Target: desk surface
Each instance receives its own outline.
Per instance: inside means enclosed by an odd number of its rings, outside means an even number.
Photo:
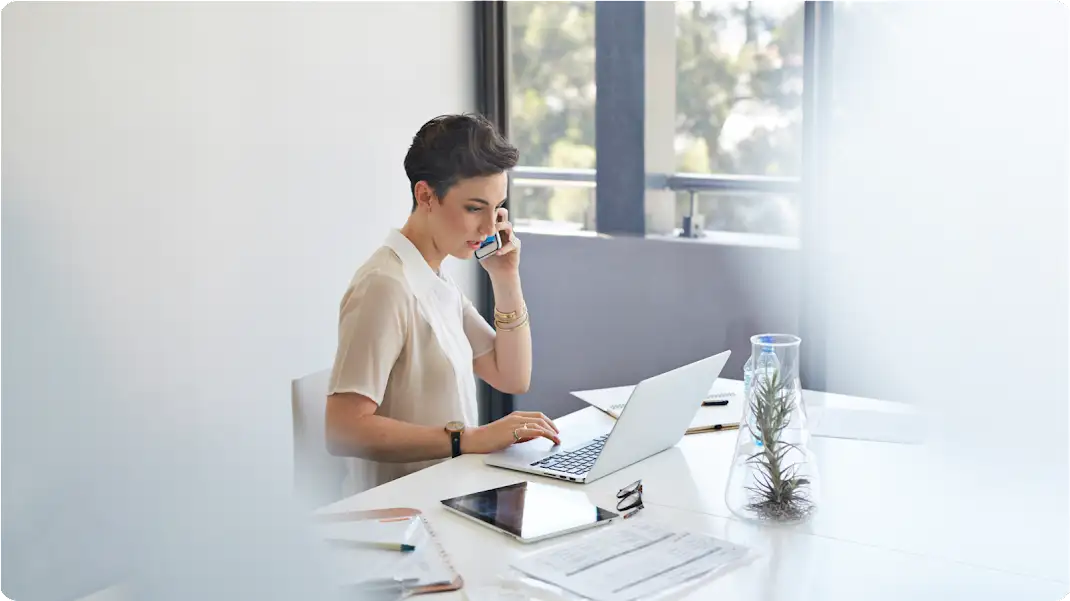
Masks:
[[[644,482],[646,508],[636,518],[701,532],[753,547],[762,554],[757,561],[705,584],[687,599],[841,600],[963,599],[1021,601],[1059,600],[1069,591],[1066,494],[1043,495],[1044,483],[1030,479],[1012,483],[1015,473],[990,473],[991,465],[965,460],[938,446],[892,444],[816,437],[812,443],[822,471],[822,505],[810,523],[790,528],[760,528],[733,518],[722,499],[736,432],[717,432],[687,436],[675,447],[588,485],[572,484],[486,466],[480,456],[462,456],[322,508],[326,512],[396,506],[415,507],[424,510],[469,588],[493,583],[517,556],[562,542],[560,538],[528,546],[442,510],[438,500],[533,478],[550,485],[583,489],[595,503],[612,509],[617,489],[641,477]],[[609,430],[611,418],[591,407],[556,420],[568,444]],[[464,599],[459,592],[435,599]],[[1065,472],[1051,476],[1065,481]]]

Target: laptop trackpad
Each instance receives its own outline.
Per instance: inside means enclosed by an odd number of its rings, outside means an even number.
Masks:
[[[498,462],[504,461],[510,463],[528,464],[541,459],[553,452],[560,451],[562,447],[556,447],[549,441],[538,441],[534,440],[528,442],[516,444],[488,456],[488,460],[492,460]]]

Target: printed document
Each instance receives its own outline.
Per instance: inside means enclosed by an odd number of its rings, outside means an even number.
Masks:
[[[748,556],[748,548],[702,534],[674,531],[657,525],[639,523],[612,526],[585,538],[536,553],[513,564],[514,569],[596,601],[628,601],[647,598],[711,573],[727,569],[743,562]]]

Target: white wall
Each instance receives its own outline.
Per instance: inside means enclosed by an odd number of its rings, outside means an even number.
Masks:
[[[1061,419],[1044,419],[1044,426],[1066,429],[1068,261],[1068,87],[1068,11],[1054,2],[921,3],[852,4],[836,12],[836,46],[852,49],[837,55],[834,83],[837,90],[829,170],[831,187],[822,207],[828,255],[821,265],[828,280],[828,387],[925,403],[935,412],[996,414],[996,407],[1056,412]]]
[[[93,536],[114,513],[132,473],[165,473],[223,464],[278,490],[289,486],[291,465],[289,380],[331,364],[339,299],[356,267],[410,211],[402,160],[414,131],[432,115],[474,109],[473,7],[467,3],[384,3],[213,3],[11,4],[3,9],[3,374],[3,549],[5,592],[14,595],[29,581],[43,595],[95,577],[95,567],[81,564],[64,578],[45,578],[65,556],[40,563],[46,542]],[[456,265],[453,271],[474,294],[474,265]],[[49,512],[66,519],[65,531],[47,525]],[[145,444],[174,453],[147,454]]]
[[[1068,201],[1069,11],[1057,2],[910,2],[837,4],[835,41],[837,52],[833,76],[836,93],[829,194],[819,208],[827,237],[817,242],[828,251],[818,264],[827,284],[820,304],[827,310],[827,388],[914,403],[927,415],[934,467],[938,457],[970,458],[968,465],[987,467],[973,472],[947,467],[945,478],[977,489],[978,503],[1004,504],[998,527],[1003,531],[1045,533],[1032,547],[1052,549],[1044,569],[1066,578],[1068,388]],[[944,527],[961,517],[944,516]]]
[[[849,47],[852,51],[837,53],[833,73],[836,95],[829,166],[831,188],[822,208],[829,255],[822,265],[830,282],[826,300],[830,307],[828,386],[909,397],[909,380],[946,380],[950,366],[979,393],[997,381],[1015,382],[1028,373],[1058,374],[1067,367],[1068,117],[1068,10],[1057,2],[1010,2],[980,3],[851,3],[836,10],[836,48]],[[1065,395],[1066,385],[1053,387]]]

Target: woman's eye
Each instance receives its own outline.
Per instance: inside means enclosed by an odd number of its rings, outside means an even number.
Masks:
[[[474,206],[471,206],[467,207],[468,212],[473,213],[478,212],[482,210],[482,207]]]

